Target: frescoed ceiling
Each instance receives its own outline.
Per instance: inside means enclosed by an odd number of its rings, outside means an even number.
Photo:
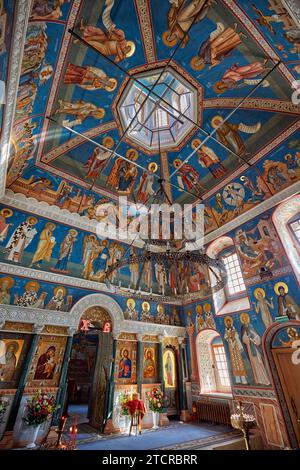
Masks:
[[[299,146],[299,105],[291,103],[292,83],[300,77],[300,15],[292,0],[238,0],[97,0],[49,1],[34,0],[28,26],[22,63],[7,179],[7,187],[16,192],[92,217],[97,206],[126,195],[131,202],[151,203],[162,178],[169,201],[184,203],[207,201],[207,223],[209,231],[224,223],[225,206],[235,194],[250,191],[249,206],[276,192],[276,177],[280,180],[278,165],[270,172],[270,162],[276,153],[283,162],[280,167],[287,186],[300,177],[300,166],[295,159]],[[294,173],[289,172],[293,163],[283,159],[289,152],[294,163]],[[240,214],[233,210],[232,217]]]

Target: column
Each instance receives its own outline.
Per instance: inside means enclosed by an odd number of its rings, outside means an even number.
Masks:
[[[191,361],[191,381],[194,382],[199,382],[199,379],[197,361],[196,348],[194,334],[194,325],[191,325],[186,328],[189,338],[190,357]]]
[[[188,410],[187,403],[185,384],[184,374],[183,363],[183,355],[182,351],[183,347],[182,345],[184,341],[184,337],[178,337],[179,349],[179,398],[181,414],[180,415],[180,420],[185,422],[190,421],[190,415]]]
[[[159,380],[161,383],[161,389],[164,395],[165,392],[164,382],[163,367],[163,354],[164,350],[163,343],[164,337],[165,336],[162,335],[158,336],[159,341],[158,350],[158,362]],[[167,412],[165,412],[160,414],[160,425],[162,426],[167,425],[169,424],[169,420],[167,416]]]
[[[107,409],[105,415],[106,417],[104,431],[105,434],[108,434],[120,432],[120,429],[115,427],[113,423],[114,396],[115,380],[115,372],[116,354],[117,348],[118,334],[113,334],[113,341],[112,358],[109,383],[108,400]]]
[[[73,336],[76,331],[76,328],[71,328],[71,326],[68,330],[68,337],[65,352],[64,358],[58,390],[56,398],[56,405],[59,406],[58,410],[53,414],[52,423],[53,426],[57,426],[60,418],[64,413],[67,409],[67,402],[66,404],[67,396],[67,379],[68,369],[71,353],[72,352]]]
[[[143,345],[142,341],[143,337],[143,334],[138,334],[137,337],[137,378],[138,392],[141,399],[142,397],[142,383],[143,379],[142,375],[143,367]]]
[[[11,409],[9,418],[7,426],[7,430],[12,430],[15,424],[25,387],[31,364],[36,348],[39,334],[43,331],[44,325],[39,325],[35,324],[33,327],[33,332],[34,332],[29,350],[25,361],[23,367],[18,386]]]

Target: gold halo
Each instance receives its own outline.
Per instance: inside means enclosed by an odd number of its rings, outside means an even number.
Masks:
[[[258,294],[261,293],[262,297],[265,298],[265,292],[263,288],[257,288],[255,289],[253,294],[256,299],[258,300]]]
[[[179,159],[175,159],[173,163],[173,165],[176,169],[177,168],[182,164],[182,161]]]
[[[129,52],[126,53],[126,57],[128,58],[132,56],[134,54],[135,50],[135,43],[132,41],[127,41],[126,45],[130,47],[130,48]]]
[[[63,286],[56,286],[58,287],[54,288],[53,293],[54,291],[54,295],[57,295],[57,293],[60,289],[63,293],[63,296],[67,295],[66,294],[66,288]]]
[[[211,305],[209,303],[205,303],[203,306],[203,309],[205,313],[207,313],[211,311]]]
[[[105,115],[105,111],[104,108],[97,108],[97,109],[93,114],[94,117],[98,119],[102,119]]]
[[[8,218],[12,216],[13,215],[13,211],[12,210],[7,208],[3,208],[0,213],[3,217]],[[5,213],[7,213],[9,214],[4,216]]]
[[[157,163],[153,162],[151,162],[148,166],[148,170],[153,173],[155,173],[157,171],[158,167]]]
[[[6,348],[8,351],[9,346],[13,345],[14,347],[14,353],[16,353],[19,349],[19,343],[16,341],[11,341],[8,343],[6,343]]]
[[[217,81],[213,86],[214,91],[219,94],[221,94],[228,90],[228,86],[221,80],[219,81]]]
[[[162,34],[162,40],[165,45],[169,47],[172,47],[176,45],[178,41],[178,39],[176,38],[170,41],[169,39],[168,41],[169,34],[170,36],[170,31],[168,30]]]
[[[250,323],[250,317],[248,313],[243,313],[240,315],[240,319],[241,323],[245,324],[246,323]]]
[[[203,142],[200,139],[196,138],[197,139],[193,139],[191,146],[194,150],[195,149]]]
[[[233,321],[232,317],[228,316],[226,316],[224,320],[224,324],[226,325],[228,320],[229,322],[230,320],[230,326],[233,326]]]
[[[217,128],[220,124],[220,122],[216,122],[221,120],[223,123],[223,119],[219,114],[217,117],[216,115],[213,119],[212,117],[211,124],[213,128]]]
[[[193,70],[198,71],[203,70],[205,67],[205,63],[201,62],[199,62],[199,58],[200,57],[197,56],[193,57],[190,63],[190,64],[193,69]]]
[[[102,240],[101,245],[103,246],[107,246],[108,245],[108,241],[106,240]]]
[[[158,304],[157,307],[157,313],[161,307],[162,308],[164,313],[164,305],[162,304]]]
[[[14,280],[13,278],[9,276],[6,276],[0,279],[0,287],[2,287],[4,281],[7,281],[8,283],[8,287],[9,289],[13,286],[15,281]]]
[[[295,336],[298,337],[298,333],[296,329],[294,327],[291,327],[287,328],[287,334],[290,335],[291,330],[294,334],[295,332]]]
[[[31,216],[27,218],[26,221],[30,223],[31,225],[35,225],[38,221],[36,217]]]
[[[50,222],[48,222],[47,224],[46,222],[45,228],[49,228],[51,226],[54,228],[49,230],[53,230],[57,227],[56,226],[54,223]]]
[[[75,237],[78,235],[78,231],[74,229],[70,229],[69,232],[69,234]]]
[[[103,146],[104,146],[108,148],[112,148],[114,144],[114,141],[112,137],[108,136],[106,137],[104,137],[102,141]]]
[[[132,161],[136,161],[138,157],[138,153],[137,150],[133,149],[128,149],[126,153],[126,157]],[[134,155],[130,156],[131,152]]]
[[[202,314],[203,309],[201,305],[199,304],[197,305],[196,306],[196,313]]]
[[[146,302],[146,301],[142,303],[142,309],[145,310],[145,308],[143,307],[148,306],[148,310],[150,310],[150,306],[149,302]]]
[[[107,91],[114,91],[116,89],[117,85],[117,80],[114,78],[109,78],[109,82],[113,84],[110,86],[106,86],[105,89]]]
[[[26,292],[29,288],[29,287],[33,286],[34,287],[34,291],[37,292],[39,290],[40,286],[38,282],[36,281],[30,281],[25,284],[25,290]]]
[[[127,306],[128,308],[131,304],[133,307],[134,309],[136,304],[134,299],[130,298],[127,300]]]
[[[145,348],[144,353],[144,358],[147,358],[147,354],[149,350],[150,351],[153,359],[153,349],[151,348]]]
[[[277,282],[274,286],[274,290],[277,295],[281,295],[279,293],[279,288],[282,287],[284,288],[285,292],[286,295],[288,292],[288,287],[286,283],[282,282]]]
[[[241,181],[245,181],[245,177],[246,178],[243,174],[240,178]]]

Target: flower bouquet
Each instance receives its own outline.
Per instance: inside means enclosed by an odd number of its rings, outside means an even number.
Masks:
[[[122,392],[119,396],[120,408],[121,406],[120,415],[123,416],[129,416],[128,402],[130,401],[130,397],[128,392],[126,391],[124,392]]]
[[[55,405],[55,397],[42,392],[39,389],[38,393],[29,400],[27,400],[27,406],[26,404],[27,411],[27,415],[22,419],[30,426],[38,426],[43,423],[48,419],[49,419],[53,412],[59,408],[59,407]]]
[[[163,394],[161,390],[155,387],[149,392],[147,392],[147,399],[149,403],[149,409],[154,412],[157,413],[162,413],[163,411]]]
[[[9,400],[7,398],[1,397],[0,400],[0,423],[2,422],[3,418],[4,415],[9,404]]]

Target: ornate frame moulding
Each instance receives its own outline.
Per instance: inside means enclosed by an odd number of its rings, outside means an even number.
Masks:
[[[13,125],[17,98],[18,87],[21,68],[27,28],[31,9],[31,1],[25,0],[15,0],[15,12],[14,24],[10,26],[13,28],[12,45],[10,50],[9,63],[9,69],[7,77],[6,103],[4,111],[2,134],[0,144],[1,151],[0,156],[0,200],[4,195],[5,191],[6,175],[9,152],[10,144],[10,138]]]
[[[113,298],[103,294],[90,294],[79,300],[72,308],[69,312],[62,312],[35,308],[10,306],[8,305],[0,306],[0,325],[6,321],[28,323],[39,325],[41,331],[47,325],[63,326],[69,328],[69,335],[72,335],[78,328],[81,317],[88,308],[101,305],[109,314],[112,320],[113,328],[113,334],[116,335],[127,332],[132,334],[153,335],[158,335],[170,337],[176,337],[181,336],[185,337],[186,333],[185,327],[180,327],[174,326],[140,322],[140,321],[125,320],[122,309],[119,305]]]

